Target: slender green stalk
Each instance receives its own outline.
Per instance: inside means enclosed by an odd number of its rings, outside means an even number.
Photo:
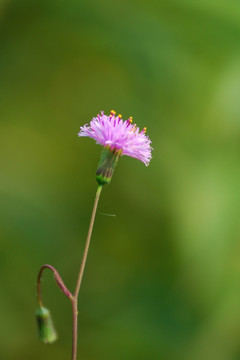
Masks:
[[[77,336],[78,328],[77,324],[78,308],[78,297],[81,284],[85,267],[87,257],[93,228],[96,212],[101,192],[102,188],[102,185],[99,185],[97,189],[96,195],[92,212],[89,228],[83,255],[77,280],[77,282],[74,294],[71,300],[72,302],[73,329],[72,350],[72,360],[76,360],[77,358]]]
[[[73,333],[72,346],[72,360],[77,360],[77,343],[78,323],[77,319],[78,315],[78,297],[81,284],[85,267],[87,257],[91,238],[95,217],[98,204],[102,188],[102,185],[98,185],[98,186],[94,203],[91,218],[88,232],[86,241],[83,255],[77,280],[76,286],[74,294],[71,293],[65,285],[62,279],[56,269],[52,265],[45,264],[41,267],[38,275],[37,284],[38,303],[41,308],[43,307],[42,297],[41,292],[41,280],[44,269],[48,269],[52,271],[54,275],[55,280],[58,286],[61,290],[70,300],[72,304]]]

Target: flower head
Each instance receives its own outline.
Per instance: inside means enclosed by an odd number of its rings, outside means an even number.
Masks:
[[[105,115],[103,112],[92,120],[89,125],[87,124],[80,128],[80,132],[77,135],[81,137],[84,136],[93,138],[97,143],[109,148],[114,152],[118,151],[122,155],[126,155],[140,160],[147,166],[151,159],[151,142],[149,138],[146,134],[146,127],[141,132],[136,125],[132,125],[132,120],[131,116],[128,120],[123,121],[121,115],[116,116],[115,111],[111,111],[109,116]]]

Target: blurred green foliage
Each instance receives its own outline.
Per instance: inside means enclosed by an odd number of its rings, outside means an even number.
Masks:
[[[36,307],[36,278],[39,267],[46,262],[56,267],[69,287],[73,290],[82,253],[96,187],[95,172],[101,148],[89,139],[78,139],[79,126],[86,123],[102,109],[107,113],[113,108],[126,118],[131,115],[140,127],[146,126],[154,148],[153,159],[148,169],[136,160],[124,157],[120,160],[111,184],[104,188],[98,212],[80,298],[79,329],[79,359],[86,360],[182,360],[240,360],[240,221],[240,164],[240,1],[142,0],[103,1],[71,0],[1,0],[0,5],[0,199],[0,310],[0,358],[4,360],[71,359],[71,306],[55,285],[51,273],[44,274],[43,295],[47,306],[51,309],[59,335],[59,342],[49,346],[41,344],[37,339],[34,315]]]

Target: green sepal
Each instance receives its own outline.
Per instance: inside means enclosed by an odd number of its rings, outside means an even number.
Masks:
[[[43,342],[46,343],[52,343],[57,340],[57,334],[55,330],[50,312],[48,309],[41,306],[36,311],[36,315],[38,330],[39,339]]]
[[[96,174],[96,179],[99,185],[102,185],[109,184],[111,180],[115,167],[120,156],[122,151],[114,149],[115,150],[111,150],[109,146],[105,147],[104,147],[101,155],[100,162],[99,162]]]

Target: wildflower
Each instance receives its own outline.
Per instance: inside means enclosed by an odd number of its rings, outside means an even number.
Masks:
[[[93,138],[96,142],[104,147],[102,155],[97,172],[97,181],[102,184],[109,183],[111,179],[114,169],[118,159],[121,155],[126,155],[137,159],[143,162],[147,167],[151,159],[151,141],[146,134],[146,128],[140,131],[136,124],[132,125],[132,116],[127,120],[123,121],[120,114],[116,116],[115,111],[111,111],[109,116],[105,115],[103,112],[92,120],[89,125],[87,124],[80,128],[80,132],[77,135],[81,137],[84,136]]]

